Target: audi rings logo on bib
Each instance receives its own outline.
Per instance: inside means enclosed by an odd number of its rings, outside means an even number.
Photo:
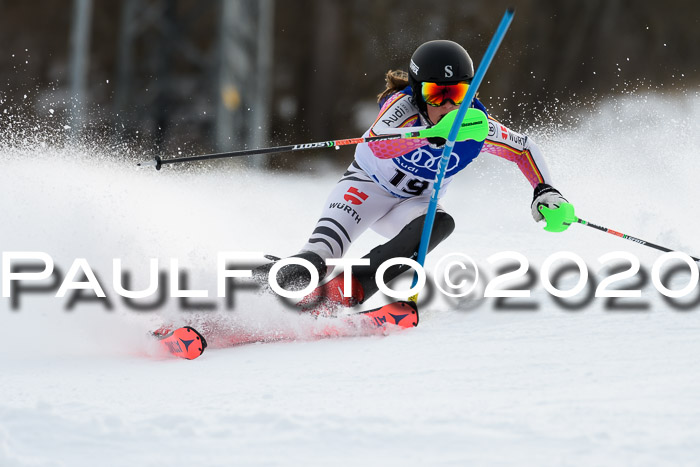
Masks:
[[[400,170],[426,180],[434,180],[439,169],[439,162],[441,158],[444,147],[434,147],[430,145],[426,145],[418,148],[404,155],[389,160]],[[445,176],[447,179],[462,170],[474,160],[479,154],[484,143],[472,140],[466,141],[456,142],[447,165]],[[391,172],[391,175],[386,176],[387,181],[393,176],[393,172],[387,167],[387,173]]]
[[[439,162],[441,158],[441,153],[438,154],[432,153],[423,148],[420,148],[407,156],[403,156],[403,159],[414,166],[420,168],[424,168],[436,172],[439,167]],[[452,152],[448,164],[447,171],[452,170],[458,166],[460,160],[458,155]]]
[[[397,165],[409,172],[420,176],[426,179],[433,179],[438,170],[441,157],[441,150],[431,151],[423,147],[414,151],[399,158],[392,159]],[[453,151],[448,163],[447,174],[452,171],[461,169],[460,162],[460,157]]]

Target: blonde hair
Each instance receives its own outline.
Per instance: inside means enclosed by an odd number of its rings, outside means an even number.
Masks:
[[[380,102],[396,92],[400,91],[409,85],[408,75],[405,71],[399,70],[389,70],[385,76],[386,86],[385,90],[378,95],[377,102]]]

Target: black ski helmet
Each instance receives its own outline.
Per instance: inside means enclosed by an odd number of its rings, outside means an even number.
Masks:
[[[465,81],[470,82],[474,75],[474,69],[472,60],[464,48],[455,42],[447,40],[433,40],[419,46],[412,55],[409,68],[409,84],[412,90],[415,102],[422,113],[426,114],[426,104],[422,97],[421,86],[422,82],[431,82],[443,84],[454,84]]]

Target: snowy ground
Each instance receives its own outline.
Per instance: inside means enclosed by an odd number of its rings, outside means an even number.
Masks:
[[[536,310],[497,309],[494,299],[448,300],[438,296],[424,300],[419,328],[386,336],[272,343],[209,350],[195,362],[156,358],[146,333],[163,318],[183,318],[173,300],[156,312],[131,312],[111,293],[111,259],[118,256],[134,273],[136,284],[143,284],[148,258],[177,258],[190,275],[188,287],[215,290],[216,251],[236,250],[292,254],[299,248],[312,228],[324,197],[339,175],[257,174],[235,164],[216,174],[201,169],[145,171],[107,159],[96,161],[92,152],[26,146],[2,150],[0,243],[3,251],[45,251],[65,274],[74,258],[86,258],[113,299],[113,311],[82,301],[74,311],[65,311],[66,302],[47,294],[22,295],[19,311],[10,311],[10,299],[0,299],[3,339],[0,349],[0,466],[158,465],[189,462],[218,465],[695,465],[700,455],[700,304],[682,310],[671,307],[647,280],[632,309],[609,309],[601,297],[573,310],[556,303],[536,280],[531,298],[510,301],[537,306]],[[696,255],[700,254],[698,207],[699,102],[651,97],[622,99],[599,107],[575,128],[540,134],[554,180],[584,219]],[[658,253],[579,225],[562,234],[545,233],[529,217],[530,188],[514,166],[495,157],[478,159],[451,187],[444,204],[457,220],[457,232],[428,258],[428,270],[444,255],[456,251],[473,256],[487,277],[495,274],[485,258],[505,250],[524,253],[536,273],[547,256],[564,249],[581,255],[598,283],[603,277],[597,257],[619,249],[635,254],[649,273]],[[279,326],[303,335],[313,326],[306,317],[293,317],[272,299],[244,292],[226,321],[251,329]],[[348,252],[358,257],[382,238],[370,232]],[[673,283],[680,289],[688,279],[680,274]],[[698,300],[699,287],[681,304]],[[574,275],[563,280],[560,288],[574,285]]]

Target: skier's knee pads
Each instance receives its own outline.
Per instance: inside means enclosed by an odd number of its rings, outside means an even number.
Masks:
[[[449,236],[455,230],[455,222],[453,217],[449,214],[442,211],[436,213],[433,224],[429,249],[431,250]],[[421,239],[426,215],[421,215],[406,225],[402,231],[394,238],[406,244],[417,247]]]
[[[396,236],[384,244],[373,249],[365,258],[370,258],[376,268],[378,264],[391,258],[398,257],[411,257],[416,253],[421,239],[423,227],[426,216],[422,215],[408,223]],[[455,230],[455,222],[452,216],[445,212],[436,212],[429,247],[430,251],[449,236]]]
[[[445,212],[437,212],[436,215],[433,228],[431,235],[431,240],[430,245],[432,249],[435,246],[451,235],[454,230],[456,225],[453,217],[449,214]],[[437,243],[433,243],[433,238],[436,238]],[[425,216],[418,218],[424,220]]]
[[[370,266],[360,266],[353,268],[355,277],[359,282],[364,292],[365,300],[377,292],[375,277],[376,270],[384,261],[397,257],[416,258],[422,234],[423,227],[426,216],[422,215],[408,223],[396,236],[387,242],[372,249],[364,258],[370,259]],[[455,230],[455,222],[452,216],[445,212],[436,212],[429,247],[430,251],[449,236]],[[389,268],[384,275],[385,283],[389,282],[410,268],[405,265],[397,265]]]

